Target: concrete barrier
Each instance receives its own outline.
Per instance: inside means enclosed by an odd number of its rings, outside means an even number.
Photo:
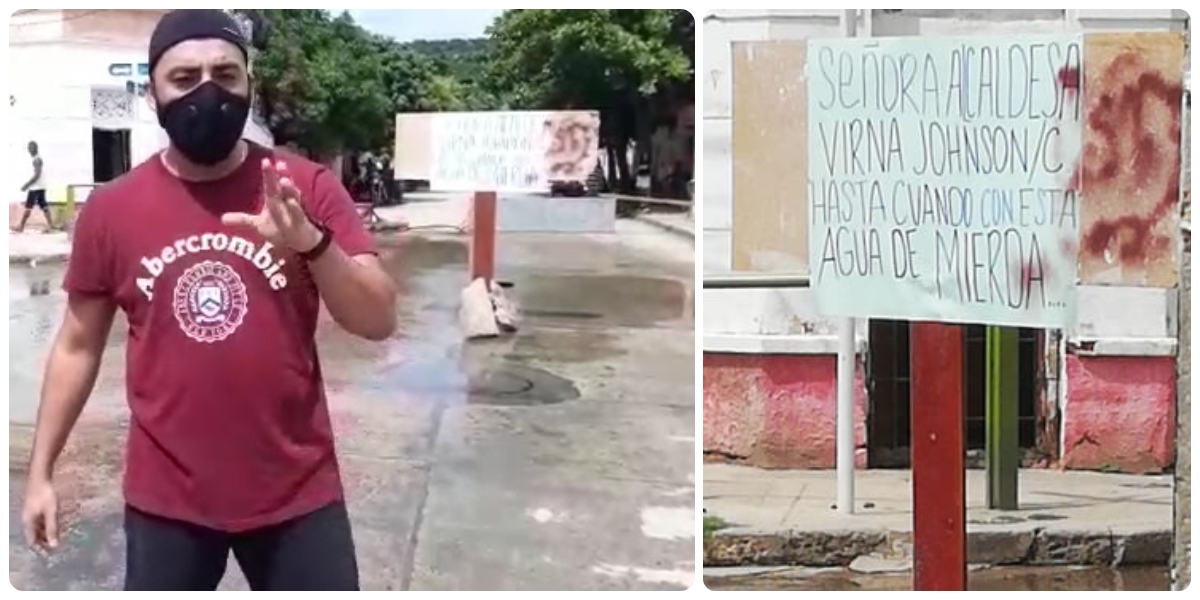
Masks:
[[[500,195],[497,209],[497,229],[501,233],[615,233],[616,209],[616,199],[600,197],[555,197],[535,195]]]

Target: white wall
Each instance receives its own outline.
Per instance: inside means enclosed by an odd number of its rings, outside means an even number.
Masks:
[[[9,34],[10,44],[45,41],[56,41],[62,39],[64,28],[61,9],[32,9],[28,10],[18,10],[9,17]]]
[[[156,115],[144,97],[134,97],[134,118],[122,123],[94,124],[92,118],[92,87],[97,86],[124,90],[128,77],[114,77],[108,71],[112,63],[129,63],[136,65],[146,60],[145,46],[115,46],[84,43],[44,42],[9,47],[10,91],[17,101],[10,109],[12,132],[10,136],[10,179],[28,178],[30,168],[26,147],[29,140],[37,141],[46,166],[46,176],[53,200],[59,200],[53,187],[62,188],[69,184],[87,184],[93,181],[91,136],[93,126],[122,128],[131,130],[131,159],[135,166],[168,144],[167,136],[158,124]],[[268,146],[273,145],[270,134],[250,120],[247,124],[246,137]],[[17,190],[22,182],[12,181],[8,189]]]
[[[92,87],[102,86],[124,89],[125,79],[112,77],[107,71],[110,64],[144,62],[145,48],[125,48],[57,42],[19,46],[10,49],[10,71],[16,103],[13,107],[13,137],[10,143],[22,148],[31,139],[37,141],[44,159],[48,184],[55,187],[92,182]],[[110,125],[131,130],[131,158],[135,165],[162,147],[163,138],[155,116],[143,98],[134,98],[134,119]],[[20,158],[27,169],[27,157]]]

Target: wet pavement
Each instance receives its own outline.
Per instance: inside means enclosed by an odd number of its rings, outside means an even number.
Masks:
[[[667,240],[671,235],[623,222],[618,235],[503,235],[498,251],[498,278],[508,281],[524,317],[519,333],[504,339],[462,342],[457,319],[460,291],[467,283],[465,238],[409,235],[388,237],[383,258],[401,286],[401,335],[381,345],[354,339],[323,318],[318,337],[365,589],[560,590],[684,589],[694,579],[695,465],[693,261],[690,243]],[[10,276],[10,577],[18,589],[119,589],[123,564],[119,479],[125,421],[123,323],[118,318],[96,390],[60,462],[57,481],[67,520],[63,550],[45,558],[26,549],[18,526],[23,474],[45,353],[62,312],[61,266],[13,267]],[[245,584],[233,562],[222,588],[243,589]]]
[[[1000,567],[975,570],[968,573],[968,591],[1167,591],[1169,586],[1169,576],[1166,567],[1130,567],[1119,569],[1087,567]],[[841,569],[778,568],[737,574],[731,570],[720,576],[714,576],[706,570],[704,580],[705,586],[714,591],[763,591],[770,590],[803,591],[818,590],[841,591],[899,591],[912,589],[912,577],[910,573],[888,574],[860,574]]]

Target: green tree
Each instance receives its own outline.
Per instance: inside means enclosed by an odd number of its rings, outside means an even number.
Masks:
[[[321,10],[264,10],[247,11],[256,25],[256,54],[253,73],[263,114],[272,133],[280,143],[293,142],[315,156],[324,157],[347,151],[373,150],[387,145],[388,125],[394,118],[394,100],[382,77],[387,57],[373,38],[353,21],[346,12],[336,18]]]
[[[491,41],[485,38],[474,39],[420,40],[404,43],[403,48],[429,60],[437,75],[429,92],[440,110],[489,111],[503,109],[503,104],[489,86],[488,78],[490,66]]]
[[[493,89],[512,108],[539,109],[593,109],[601,112],[601,138],[617,171],[620,188],[630,191],[636,183],[627,159],[628,142],[638,138],[639,130],[645,130],[653,112],[651,100],[663,89],[681,89],[694,79],[694,18],[684,10],[506,10],[488,30],[492,43],[490,76]]]

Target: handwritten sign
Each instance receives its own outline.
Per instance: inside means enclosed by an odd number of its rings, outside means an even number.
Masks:
[[[826,315],[1040,327],[1067,327],[1074,322],[1080,196],[1075,174],[1081,150],[1081,35],[1019,38],[889,38],[810,40],[808,50],[809,258],[818,311]]]
[[[524,111],[518,112],[442,113],[432,115],[431,134],[432,155],[430,181],[432,190],[475,191],[479,190],[545,192],[553,181],[584,181],[595,167],[599,153],[599,118],[597,113],[589,111]]]

